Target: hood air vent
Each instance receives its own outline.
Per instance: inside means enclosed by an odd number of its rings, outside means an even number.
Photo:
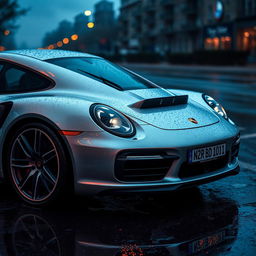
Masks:
[[[177,95],[179,96],[162,97],[160,98],[146,99],[139,101],[131,105],[129,107],[141,109],[148,108],[154,108],[179,105],[187,104],[188,102],[188,95]]]

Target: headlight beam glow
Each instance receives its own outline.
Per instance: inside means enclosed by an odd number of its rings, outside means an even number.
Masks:
[[[208,105],[220,116],[221,116],[227,120],[228,120],[228,118],[225,110],[220,103],[219,103],[211,97],[207,95],[206,96],[204,93],[203,98]]]
[[[118,111],[110,107],[104,105],[98,104],[93,104],[90,109],[90,113],[93,119],[96,123],[98,125],[105,130],[117,136],[124,137],[130,137],[134,136],[135,132],[135,128],[133,124],[128,118]]]

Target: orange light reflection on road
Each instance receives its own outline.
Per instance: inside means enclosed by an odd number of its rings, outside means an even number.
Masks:
[[[144,254],[141,248],[139,247],[135,244],[133,245],[134,244],[130,244],[122,246],[121,251],[121,256],[144,256]]]

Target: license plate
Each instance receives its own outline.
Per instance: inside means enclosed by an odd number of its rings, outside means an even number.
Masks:
[[[189,244],[188,250],[189,254],[194,254],[208,248],[215,246],[219,244],[225,240],[225,231],[221,231],[221,232],[209,236],[195,241]]]
[[[195,149],[189,151],[189,162],[191,163],[204,161],[220,157],[225,155],[226,153],[226,144],[220,144],[218,145]]]

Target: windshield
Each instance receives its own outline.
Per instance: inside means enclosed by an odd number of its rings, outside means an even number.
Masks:
[[[125,69],[106,60],[105,59],[89,57],[76,57],[72,58],[68,57],[70,58],[66,58],[50,59],[46,61],[56,65],[57,65],[76,72],[84,75],[91,78],[102,82],[110,86],[120,90],[146,89],[151,88],[156,88],[156,85]]]

